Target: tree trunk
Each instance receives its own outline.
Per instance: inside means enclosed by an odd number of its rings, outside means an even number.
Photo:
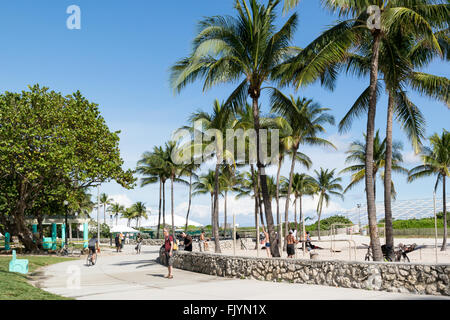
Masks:
[[[295,231],[297,228],[297,198],[294,194],[294,203],[293,201],[294,209],[294,221]]]
[[[259,243],[259,222],[258,224],[259,219],[258,214],[259,216],[259,206],[257,194],[257,187],[255,181],[256,181],[255,172],[253,164],[250,165],[250,166],[252,178],[254,182],[253,185],[254,192],[255,208],[255,218],[256,238],[256,244],[255,249],[258,249]]]
[[[158,222],[157,229],[156,238],[159,239],[160,229],[161,215],[162,197],[162,183],[160,179],[159,197],[159,209]]]
[[[385,218],[385,228],[386,246],[388,250],[387,254],[394,262],[394,242],[392,214],[391,204],[392,192],[391,181],[392,165],[392,127],[393,117],[394,99],[392,91],[389,90],[389,98],[387,114],[386,139],[386,157],[385,162],[384,185],[384,196]]]
[[[289,177],[289,184],[286,198],[285,207],[285,225],[283,238],[285,238],[287,235],[289,227],[288,222],[288,217],[289,207],[290,197],[292,190],[293,178],[295,166],[296,154],[296,149],[294,146],[294,149],[292,153],[292,159]],[[287,246],[286,242],[282,250],[286,250]]]
[[[299,224],[301,228],[300,227],[297,231],[297,241],[300,235],[300,230],[303,230],[303,221],[302,204],[302,195],[300,195],[299,200]],[[300,239],[303,239],[304,234],[302,235],[301,235]],[[304,243],[303,241],[302,245],[302,247]]]
[[[365,180],[366,194],[370,235],[372,250],[374,258],[374,261],[382,261],[383,258],[379,239],[377,231],[376,208],[374,191],[373,162],[374,153],[373,155],[375,118],[377,99],[378,64],[379,60],[379,50],[381,39],[381,31],[376,29],[373,33],[374,42],[373,45],[373,52],[371,64],[370,79],[369,107],[368,112],[366,138]]]
[[[220,164],[218,163],[216,164],[215,173],[215,177],[214,198],[214,214],[213,216],[214,230],[215,253],[221,253],[219,237],[219,174]]]
[[[223,233],[224,231],[224,237],[226,237],[227,225],[227,190],[225,190],[224,208],[224,228]],[[233,225],[233,229],[234,231],[234,227]]]
[[[319,242],[321,240],[320,233],[320,223],[322,210],[323,202],[322,202],[319,207],[318,216],[318,230],[317,228],[318,234],[318,238]]]
[[[263,204],[261,198],[261,191],[260,193],[261,187],[261,180],[260,175],[258,170],[257,174],[258,174],[257,180],[258,186],[257,184],[258,196],[259,210],[261,222],[262,227],[266,226],[265,225],[263,216],[264,214],[264,212],[262,206]]]
[[[280,252],[278,247],[276,244],[277,242],[274,225],[271,205],[268,192],[267,181],[267,177],[265,173],[265,165],[261,163],[260,154],[261,147],[260,144],[260,133],[259,112],[258,99],[261,91],[253,89],[252,96],[253,102],[252,107],[253,111],[254,121],[257,138],[257,164],[258,170],[260,174],[261,180],[261,186],[266,217],[267,228],[269,233],[270,245],[272,257],[280,257]],[[248,90],[252,91],[251,89]]]
[[[163,228],[166,228],[165,211],[165,181],[163,181]]]
[[[281,227],[279,201],[279,191],[280,177],[281,165],[282,161],[282,157],[280,155],[279,159],[277,172],[276,185],[276,198],[277,218],[277,226],[278,236],[280,240],[279,243],[279,248],[281,251],[282,247],[282,243],[281,239],[282,239],[281,231]]]
[[[192,172],[190,176],[189,189],[189,198],[188,209],[187,213],[186,218],[185,232],[187,232],[188,225],[188,221],[190,212],[192,196]]]
[[[106,226],[106,204],[104,204],[104,223]]]
[[[214,192],[212,192],[211,195],[211,229],[212,227],[211,231],[211,235],[215,234],[214,233],[214,228],[215,230],[214,225]]]
[[[444,218],[443,224],[444,226],[443,243],[440,251],[446,251],[447,243],[447,221],[446,202],[446,177],[447,176],[443,175],[443,182],[442,180],[443,186],[443,220]]]
[[[174,242],[176,240],[174,224],[174,192],[173,183],[175,178],[174,174],[172,174],[171,179],[171,207],[172,229],[172,234]]]

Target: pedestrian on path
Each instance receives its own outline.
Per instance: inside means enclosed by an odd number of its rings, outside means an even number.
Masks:
[[[121,247],[121,241],[120,234],[116,233],[115,240],[116,252],[119,252]]]
[[[295,244],[299,242],[295,239],[294,232],[291,230],[290,229],[289,234],[286,238],[287,244],[287,252],[288,258],[293,258],[295,254]]]
[[[172,273],[173,257],[173,249],[174,241],[173,236],[169,235],[168,229],[164,228],[163,232],[165,240],[164,248],[165,252],[166,261],[168,268],[168,275],[164,277],[170,279],[174,278],[173,277]]]

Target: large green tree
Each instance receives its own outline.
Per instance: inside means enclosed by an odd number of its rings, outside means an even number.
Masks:
[[[123,161],[120,157],[118,132],[110,132],[96,105],[90,102],[78,92],[66,96],[38,85],[20,93],[6,92],[0,96],[0,188],[7,191],[6,205],[8,209],[0,214],[0,223],[12,234],[17,236],[28,251],[37,249],[30,230],[25,223],[26,212],[32,210],[37,199],[46,195],[54,195],[59,192],[66,193],[59,196],[68,199],[70,190],[83,189],[113,180],[127,188],[131,188],[135,181],[130,170],[126,171],[122,169]]]

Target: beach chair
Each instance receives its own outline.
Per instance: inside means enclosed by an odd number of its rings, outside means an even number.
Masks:
[[[29,261],[26,259],[16,259],[16,252],[14,249],[12,252],[12,259],[9,264],[9,272],[16,272],[24,274],[27,274],[28,272],[28,267]]]

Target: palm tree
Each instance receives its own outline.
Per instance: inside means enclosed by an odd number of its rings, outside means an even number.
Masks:
[[[215,179],[213,215],[212,222],[213,220],[213,232],[215,244],[215,252],[220,253],[221,251],[219,241],[219,194],[220,190],[219,183],[219,176],[220,168],[223,163],[228,161],[234,163],[233,150],[228,150],[224,144],[223,137],[225,137],[227,133],[227,129],[231,129],[233,126],[233,122],[235,119],[231,109],[227,108],[217,100],[215,100],[213,106],[213,112],[209,114],[205,112],[199,111],[193,114],[190,119],[192,122],[197,121],[202,121],[202,128],[201,130],[206,136],[208,131],[214,130],[215,134],[215,144],[213,152],[216,158],[215,173]]]
[[[384,188],[386,243],[390,249],[394,247],[392,220],[391,197],[392,192],[391,188],[392,182],[391,178],[392,164],[392,130],[393,114],[395,113],[417,153],[420,148],[423,137],[425,120],[419,109],[408,97],[405,87],[409,87],[432,98],[441,100],[448,104],[448,87],[450,82],[447,78],[414,71],[414,67],[421,68],[432,61],[433,57],[440,54],[430,46],[426,38],[417,40],[401,30],[397,34],[393,33],[389,38],[384,38],[380,46],[380,58],[379,71],[383,74],[384,84],[388,93],[388,100],[386,134],[386,159],[385,163]],[[367,75],[370,71],[371,47],[362,47],[359,54],[353,53],[349,56],[347,69],[359,76]],[[368,95],[368,90],[365,90],[341,122],[340,127],[341,132],[350,127],[352,118],[361,114],[367,109]],[[443,52],[447,51],[448,46],[440,43],[445,43],[445,32],[437,31],[435,35]]]
[[[136,213],[133,206],[124,209],[122,213],[122,217],[126,219],[127,219],[127,226],[130,227],[131,221],[134,219],[136,219]]]
[[[204,90],[221,83],[234,82],[241,82],[227,100],[226,106],[244,105],[247,96],[251,96],[255,128],[257,135],[257,165],[261,178],[261,184],[266,217],[271,245],[272,256],[279,257],[280,253],[276,241],[271,205],[268,200],[265,167],[259,156],[260,142],[259,99],[264,83],[276,80],[277,68],[291,53],[290,41],[297,25],[297,14],[293,13],[276,33],[275,20],[276,16],[274,12],[280,1],[270,1],[266,6],[258,4],[256,0],[250,0],[250,5],[244,0],[237,0],[235,6],[237,17],[223,16],[208,17],[199,23],[199,32],[193,43],[193,52],[190,56],[179,61],[172,68],[171,80],[173,88],[179,91],[188,84],[204,77]]]
[[[193,160],[188,163],[183,165],[182,166],[180,170],[180,176],[188,176],[189,178],[189,197],[188,208],[186,216],[185,232],[187,232],[189,217],[192,201],[192,188],[193,190],[192,180],[198,177],[196,173],[194,172],[196,171],[200,168],[200,164],[196,164]]]
[[[440,251],[446,251],[447,241],[447,223],[446,200],[446,177],[450,177],[450,132],[444,129],[442,135],[440,136],[436,133],[429,138],[431,146],[431,148],[423,147],[421,154],[423,165],[418,166],[410,170],[408,180],[410,182],[420,178],[432,175],[437,173],[437,178],[434,190],[436,191],[440,182],[442,182],[443,196],[443,208],[444,230],[443,243]]]
[[[139,161],[137,168],[137,172],[144,176],[141,180],[141,187],[158,182],[159,182],[159,210],[157,231],[156,238],[159,238],[160,227],[161,223],[161,212],[163,219],[163,224],[165,227],[165,184],[170,175],[170,173],[164,163],[164,159],[165,155],[162,147],[155,147],[153,148],[153,152],[145,152]]]
[[[213,220],[214,214],[214,200],[215,184],[216,186],[215,179],[215,171],[211,170],[209,170],[207,174],[202,174],[198,177],[197,181],[193,183],[193,188],[194,192],[191,194],[194,196],[205,194],[210,194],[211,200],[211,215],[212,227],[214,224]]]
[[[116,225],[118,224],[118,220],[119,216],[125,212],[125,210],[124,206],[117,203],[113,203],[108,209],[114,216],[116,220]]]
[[[303,196],[308,196],[306,195],[313,196],[316,192],[317,186],[315,180],[310,176],[304,173],[301,174],[295,173],[293,177],[292,187],[292,191],[294,194],[295,203],[298,199],[299,207],[299,220],[302,225],[302,229],[304,229],[303,216],[302,200]],[[295,215],[295,226],[298,231],[297,220]],[[296,208],[294,209],[295,213],[296,213]],[[297,231],[297,236],[299,233]]]
[[[146,208],[144,203],[140,202],[137,202],[132,206],[133,216],[136,220],[136,227],[139,228],[140,226],[140,219],[143,218],[147,219],[148,217],[146,212]]]
[[[337,196],[343,199],[343,194],[337,191],[343,191],[343,189],[339,182],[342,180],[340,177],[335,177],[334,173],[336,169],[329,171],[329,169],[324,170],[323,168],[320,168],[320,171],[314,170],[316,176],[315,183],[317,187],[317,192],[319,197],[318,202],[317,208],[318,218],[318,237],[320,241],[320,222],[323,206],[324,200],[326,207],[328,207],[330,196],[333,195]]]
[[[367,46],[372,48],[371,60],[369,65],[370,71],[370,83],[367,91],[368,101],[366,144],[366,194],[371,242],[375,261],[383,260],[379,239],[377,234],[375,198],[371,187],[374,179],[372,175],[374,124],[377,100],[380,47],[382,40],[401,30],[406,33],[425,39],[429,45],[439,50],[438,40],[433,33],[433,28],[445,27],[448,23],[449,10],[447,6],[439,1],[430,0],[410,1],[401,1],[391,0],[382,2],[377,0],[322,0],[322,4],[327,8],[351,19],[342,21],[325,32],[304,49],[299,51],[298,55],[279,68],[282,77],[281,84],[292,83],[298,87],[307,85],[319,79],[328,87],[332,88],[339,66],[356,47]],[[380,10],[380,24],[369,23],[373,17],[368,9],[369,5],[376,5]]]
[[[112,200],[108,198],[108,195],[104,193],[103,192],[100,196],[100,204],[103,205],[104,209],[104,224],[106,224],[106,206],[110,204]]]
[[[362,181],[365,176],[365,169],[366,147],[363,141],[354,141],[350,146],[347,152],[346,163],[354,162],[354,164],[341,170],[339,174],[350,172],[352,172],[352,177],[351,181],[344,191],[344,193],[353,188],[357,184]],[[386,150],[386,137],[382,142],[377,129],[374,140],[373,149],[373,153],[374,157],[373,162],[373,171],[374,183],[372,187],[375,198],[376,198],[376,183],[375,183],[378,172],[385,168]],[[395,172],[408,174],[408,170],[400,165],[403,160],[401,152],[403,148],[401,142],[394,142],[392,145],[393,152],[392,153],[392,170]],[[392,180],[391,183],[391,197],[395,199],[396,193]],[[384,181],[385,172],[382,172],[379,177]]]
[[[228,192],[239,191],[239,186],[243,177],[232,165],[226,165],[222,167],[221,173],[219,178],[220,182],[221,188],[224,194],[224,228],[223,233],[226,237],[227,221],[227,204]]]
[[[283,119],[285,124],[284,127],[288,127],[290,134],[284,139],[284,143],[291,152],[291,159],[292,159],[289,178],[289,183],[285,205],[285,224],[284,237],[287,236],[289,203],[292,190],[292,185],[296,159],[300,159],[302,164],[309,168],[312,164],[310,159],[305,155],[298,153],[298,148],[302,145],[315,145],[336,147],[332,143],[327,140],[317,137],[319,133],[325,132],[323,125],[327,123],[334,124],[334,117],[327,113],[328,108],[323,108],[318,104],[305,98],[301,99],[299,98],[295,99],[292,95],[288,98],[278,90],[274,90],[271,97],[272,111],[279,113]]]
[[[169,177],[171,184],[171,207],[172,229],[172,235],[175,240],[174,212],[174,182],[187,183],[178,177],[184,164],[178,162],[177,160],[180,155],[183,151],[178,145],[176,141],[167,141],[165,145],[164,151],[162,155],[163,166],[167,169],[169,173]]]

